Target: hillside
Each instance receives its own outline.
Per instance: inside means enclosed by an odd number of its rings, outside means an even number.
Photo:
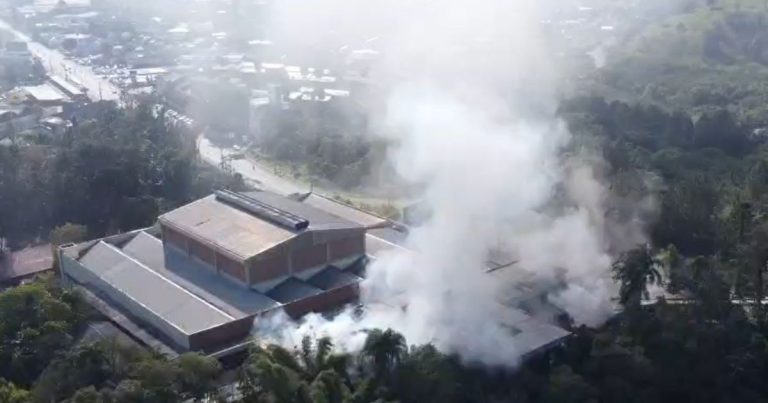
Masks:
[[[768,3],[755,0],[745,1],[725,0],[709,4],[687,3],[686,7],[660,17],[655,14],[646,14],[634,29],[628,31],[611,51],[609,66],[596,72],[591,90],[613,98],[652,103],[671,109],[686,109],[696,115],[714,108],[727,108],[743,122],[753,128],[764,127],[768,97],[768,87],[765,83],[768,78]]]

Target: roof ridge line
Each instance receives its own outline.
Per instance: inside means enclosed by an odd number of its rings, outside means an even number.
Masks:
[[[124,252],[115,246],[103,241],[100,241],[116,252],[120,254],[141,267],[147,271],[151,272],[152,274],[175,287],[211,308],[228,318],[234,321],[234,317],[202,298],[157,272],[145,264]]]

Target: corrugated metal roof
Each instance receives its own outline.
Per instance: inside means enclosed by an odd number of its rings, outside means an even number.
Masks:
[[[367,266],[370,260],[368,256],[363,256],[355,261],[353,264],[345,268],[344,271],[355,275],[361,278],[366,278]]]
[[[340,217],[366,227],[372,227],[386,224],[387,220],[368,213],[364,211],[351,207],[331,199],[312,193],[308,195],[303,195],[300,200],[304,203],[316,208],[327,212],[335,216]]]
[[[278,285],[268,292],[267,295],[271,298],[285,304],[300,300],[323,293],[323,291],[304,282],[298,279],[291,277]]]
[[[61,101],[65,99],[66,95],[62,93],[52,86],[47,84],[42,85],[22,87],[22,90],[26,92],[30,96],[35,99],[42,102]]]
[[[167,213],[160,217],[160,222],[173,228],[179,230],[200,241],[212,244],[228,252],[241,260],[245,260],[290,239],[295,236],[295,232],[268,222],[263,219],[216,200],[215,196],[211,195]]]
[[[53,260],[52,248],[50,244],[47,244],[28,248],[10,253],[5,259],[0,259],[0,281],[7,281],[33,275],[53,268]]]
[[[122,248],[123,252],[148,266],[154,270],[165,266],[164,258],[162,250],[162,242],[157,238],[142,230],[134,237],[124,244]]]
[[[167,247],[165,251],[165,258],[169,263],[165,268],[169,275],[175,275],[174,279],[197,292],[213,296],[246,315],[257,314],[277,307],[279,303],[265,295],[251,289],[236,285],[204,266],[199,262],[184,255],[172,247]]]
[[[80,260],[81,265],[112,286],[114,290],[123,294],[145,308],[164,321],[186,334],[192,334],[231,321],[233,317],[169,280],[137,260],[126,255],[114,246],[105,242],[101,241],[87,252]]]
[[[541,321],[529,316],[520,310],[516,313],[521,313],[517,320],[502,322],[512,326],[520,332],[513,336],[512,342],[515,349],[520,352],[522,356],[530,355],[561,341],[570,336],[571,333],[557,326]],[[518,310],[512,310],[513,312]]]
[[[160,240],[142,231],[131,240],[123,246],[123,252],[143,263],[160,274],[234,317],[238,318],[266,311],[279,305],[276,301],[260,293],[233,284],[228,280],[223,278],[207,267],[171,247],[164,249]]]
[[[307,204],[279,195],[269,192],[261,191],[246,192],[245,194],[264,203],[304,218],[308,219],[310,223],[309,230],[362,228],[361,225],[342,216],[335,215],[323,209]]]
[[[362,282],[362,278],[350,273],[341,270],[333,266],[329,266],[316,274],[307,280],[307,283],[323,290],[330,290],[356,283]]]
[[[400,249],[403,251],[409,252],[411,251],[397,244],[376,236],[370,233],[367,233],[365,239],[366,254],[374,258],[378,258],[382,255],[394,249]]]
[[[403,246],[408,236],[408,232],[400,231],[390,227],[380,228],[368,230],[368,233],[376,237],[384,240],[390,243],[398,245]]]
[[[165,214],[159,218],[161,223],[180,231],[197,240],[211,244],[229,253],[233,257],[243,261],[290,239],[302,231],[291,230],[272,223],[262,218],[216,199],[213,194]],[[360,225],[304,204],[273,193],[257,191],[244,194],[268,205],[309,220],[309,230],[363,229]]]

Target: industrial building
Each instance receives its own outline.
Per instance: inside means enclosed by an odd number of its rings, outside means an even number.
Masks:
[[[367,264],[394,250],[409,253],[406,227],[314,193],[300,194],[284,197],[262,191],[243,193],[219,191],[214,194],[162,215],[154,227],[76,245],[65,245],[59,249],[60,269],[64,282],[78,288],[94,306],[125,332],[143,344],[170,355],[186,351],[203,351],[220,357],[247,347],[257,322],[267,315],[281,309],[295,319],[309,312],[331,312],[357,299]],[[506,317],[497,319],[510,329],[511,340],[522,351],[532,354],[562,342],[570,333],[540,317],[533,318],[525,308],[546,303],[546,290],[526,277],[526,271],[515,269],[520,277],[504,300]],[[488,275],[500,275],[516,262],[502,253],[492,253],[487,262]]]
[[[215,353],[247,341],[254,323],[260,317],[277,309],[283,309],[294,318],[311,311],[320,312],[332,310],[356,299],[361,278],[355,274],[365,262],[365,227],[300,202],[265,192],[240,193],[220,191],[163,215],[154,228],[60,248],[59,253],[61,273],[66,283],[79,288],[110,316],[124,317],[148,331],[143,342],[148,345],[164,344],[170,352],[201,351]]]

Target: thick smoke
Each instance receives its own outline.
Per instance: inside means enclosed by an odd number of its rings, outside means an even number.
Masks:
[[[614,310],[612,299],[616,291],[609,272],[612,254],[643,241],[642,231],[636,215],[622,218],[618,227],[608,210],[616,203],[601,181],[602,165],[585,151],[572,151],[570,133],[555,116],[558,76],[547,52],[547,40],[539,30],[537,5],[535,1],[483,0],[471,2],[461,0],[364,2],[338,1],[317,2],[338,11],[355,23],[338,30],[384,25],[375,42],[381,57],[372,69],[372,78],[388,87],[384,109],[370,112],[377,118],[376,132],[386,133],[395,145],[389,158],[405,181],[423,186],[422,198],[433,213],[425,224],[412,230],[406,244],[412,253],[399,248],[371,264],[363,289],[364,316],[356,319],[350,311],[328,321],[318,316],[309,316],[297,330],[278,319],[269,325],[284,342],[293,343],[306,333],[331,335],[343,349],[356,350],[365,338],[364,329],[390,327],[404,334],[411,343],[433,343],[445,352],[457,353],[467,360],[496,365],[514,364],[520,355],[508,330],[501,323],[510,312],[499,303],[524,270],[531,272],[539,283],[553,285],[549,301],[570,313],[576,322],[597,326]],[[489,251],[502,248],[519,262],[492,276],[484,272]],[[310,17],[313,12],[288,0],[277,12],[283,25],[292,13],[307,17],[301,22],[318,29],[329,21]],[[375,19],[367,25],[360,15]]]

